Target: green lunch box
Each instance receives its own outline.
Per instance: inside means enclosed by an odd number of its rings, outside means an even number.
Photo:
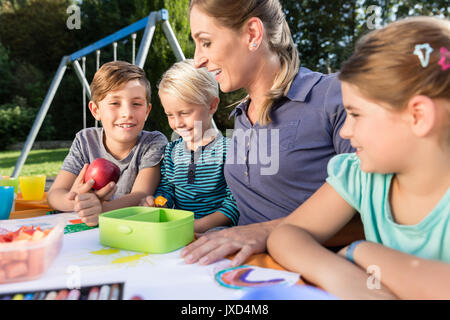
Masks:
[[[151,253],[167,253],[179,249],[194,240],[194,213],[189,211],[146,207],[128,207],[107,212],[99,216],[99,223],[100,241],[102,245],[127,250]]]

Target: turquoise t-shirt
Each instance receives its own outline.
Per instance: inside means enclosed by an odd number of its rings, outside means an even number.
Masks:
[[[364,228],[366,240],[378,243],[397,250],[423,258],[450,262],[450,188],[435,207],[422,221],[415,225],[405,225],[397,224],[393,219],[391,212],[389,200],[389,192],[393,174],[365,173],[360,168],[360,161],[355,153],[341,154],[334,157],[329,161],[327,182],[354,208],[360,213]]]

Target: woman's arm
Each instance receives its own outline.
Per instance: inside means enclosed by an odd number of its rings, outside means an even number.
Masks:
[[[354,261],[365,270],[369,268],[374,272],[374,276],[379,276],[379,281],[399,297],[403,299],[450,299],[450,264],[443,262],[421,258],[392,249],[373,242],[364,242],[357,245],[353,253]],[[346,250],[342,250],[341,254],[345,255]]]

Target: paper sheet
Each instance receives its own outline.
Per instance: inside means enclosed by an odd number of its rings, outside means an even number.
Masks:
[[[224,259],[208,266],[201,266],[197,264],[186,264],[180,256],[181,249],[167,254],[150,254],[116,249],[102,246],[99,240],[99,228],[85,231],[64,235],[63,247],[47,272],[39,279],[31,281],[0,285],[0,293],[49,289],[66,287],[70,289],[84,286],[115,282],[125,282],[124,299],[128,299],[138,296],[144,299],[238,299],[245,294],[245,290],[227,288],[216,281],[216,274],[220,271],[230,267],[230,260]],[[276,278],[289,278],[289,284],[294,284],[299,278],[298,274],[283,271],[254,267],[252,276],[259,274],[260,278],[253,279],[249,274],[247,280],[254,281]],[[65,217],[69,220],[74,218],[69,214]],[[261,269],[256,273],[255,269]]]

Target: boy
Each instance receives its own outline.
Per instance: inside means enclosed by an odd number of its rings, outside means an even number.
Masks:
[[[47,197],[49,205],[56,210],[65,211],[76,211],[85,223],[90,226],[98,225],[98,215],[103,212],[130,206],[138,205],[141,198],[145,195],[154,192],[160,180],[160,163],[167,140],[163,134],[157,131],[148,132],[142,130],[151,109],[150,98],[150,83],[146,78],[143,70],[136,66],[122,61],[105,63],[96,73],[91,84],[92,99],[89,103],[89,109],[96,120],[101,121],[102,128],[88,128],[78,132],[69,152],[55,181],[50,189]],[[121,175],[116,185],[113,181],[98,191],[92,192],[93,179],[84,183],[84,175],[89,164],[97,158],[105,158],[120,167]]]
[[[164,159],[161,166],[162,178],[155,196],[162,196],[168,200],[166,206],[184,210],[194,211],[195,215],[194,229],[198,234],[213,228],[220,228],[231,225],[237,225],[239,214],[236,203],[226,183],[223,172],[228,140],[219,131],[212,129],[212,118],[217,108],[219,101],[217,83],[211,74],[203,69],[196,69],[191,59],[174,64],[163,76],[159,86],[159,95],[170,125],[170,127],[182,137],[166,145]],[[154,197],[149,196],[142,200],[142,205],[155,206]]]

